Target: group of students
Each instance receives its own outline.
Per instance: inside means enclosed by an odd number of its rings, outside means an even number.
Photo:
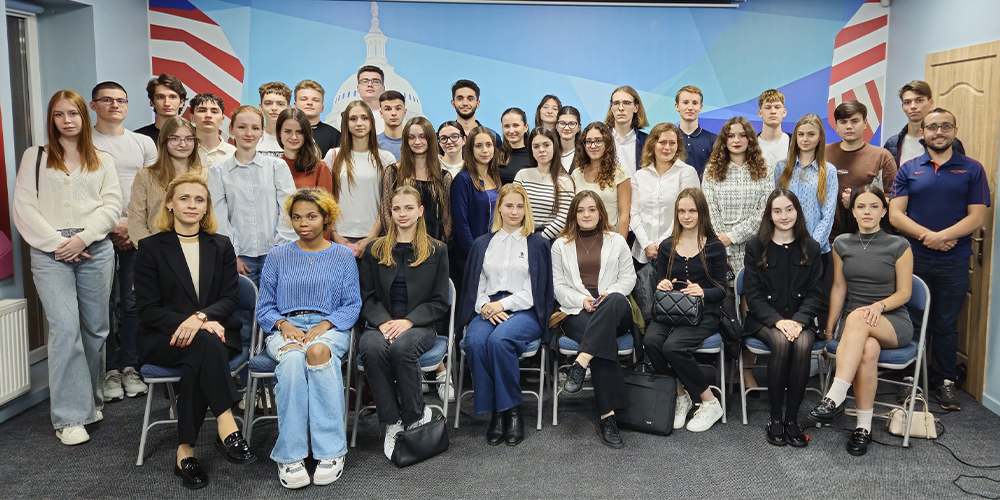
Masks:
[[[450,277],[457,288],[455,329],[473,377],[476,413],[491,413],[486,442],[516,446],[524,437],[518,358],[532,342],[563,334],[581,344],[563,387],[568,394],[581,391],[588,370],[592,375],[601,441],[615,448],[624,444],[614,413],[629,406],[616,339],[633,329],[631,295],[643,266],[652,266],[652,287],[702,298],[705,312],[695,327],[648,323],[642,342],[654,371],[677,376],[678,386],[674,428],[708,431],[724,412],[693,352],[719,329],[721,305],[737,273],[745,273],[746,330],[770,345],[768,388],[771,405],[767,442],[804,447],[808,442],[798,422],[814,339],[831,339],[841,322],[836,376],[829,392],[809,416],[826,423],[842,412],[847,390],[853,383],[859,419],[847,451],[864,455],[870,436],[878,352],[908,344],[914,331],[906,309],[917,257],[967,259],[968,236],[980,223],[990,196],[979,164],[959,153],[954,114],[931,108],[918,119],[926,153],[903,141],[901,154],[914,156],[900,168],[872,168],[872,158],[892,154],[863,142],[866,108],[850,100],[833,113],[844,142],[827,145],[820,117],[803,115],[790,135],[781,132],[785,97],[772,89],[761,95],[762,135],[743,116],[729,119],[716,136],[697,125],[702,91],[687,85],[675,96],[681,123],[648,125],[638,92],[626,86],[613,91],[606,120],[581,127],[580,113],[550,94],[539,103],[532,129],[523,110],[511,108],[501,114],[502,136],[475,120],[480,88],[462,79],[451,89],[458,118],[435,127],[423,116],[404,121],[406,100],[392,91],[377,93],[382,70],[365,66],[358,73],[359,96],[342,112],[340,131],[321,123],[323,88],[308,80],[295,87],[295,108],[288,107],[292,91],[279,82],[261,85],[261,107],[241,106],[229,113],[232,146],[218,134],[225,108],[220,98],[202,93],[191,100],[193,123],[181,117],[183,86],[166,74],[149,81],[158,143],[121,128],[128,102],[124,88],[110,81],[96,86],[91,97],[99,122],[93,131],[85,101],[72,90],[59,91],[48,102],[48,144],[25,152],[15,187],[13,221],[31,248],[32,273],[49,321],[50,385],[53,426],[65,445],[89,440],[85,425],[99,421],[114,375],[99,364],[110,326],[107,306],[117,264],[122,305],[137,317],[130,341],[124,324],[120,351],[135,348],[134,360],[119,356],[132,377],[139,362],[183,367],[177,402],[179,444],[174,472],[189,489],[208,484],[192,449],[207,410],[219,419],[216,447],[230,463],[250,463],[256,458],[231,416],[239,397],[227,361],[248,347],[252,318],[237,313],[239,274],[259,286],[256,321],[267,334],[264,351],[275,360],[279,437],[271,454],[285,488],[330,484],[342,475],[346,450],[342,364],[356,323],[361,325],[358,347],[385,436],[383,452],[390,458],[399,432],[430,422],[418,359],[446,329]],[[951,377],[937,394],[943,406],[958,408]],[[437,377],[441,399],[455,396],[442,364]],[[928,198],[942,195],[964,204],[940,211]],[[935,368],[947,377],[947,357],[935,346]],[[398,155],[379,145],[398,133]],[[303,461],[310,453],[318,462],[311,479]],[[947,337],[947,317],[932,329],[935,336]],[[383,103],[378,121],[366,99]],[[557,310],[566,318],[550,330],[550,319]],[[281,154],[266,154],[271,135]],[[889,217],[906,238],[890,233]],[[102,147],[99,132],[115,140]],[[878,183],[892,190],[891,204]],[[144,392],[133,383],[128,396]]]

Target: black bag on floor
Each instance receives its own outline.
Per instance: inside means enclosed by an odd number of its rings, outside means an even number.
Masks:
[[[628,371],[623,373],[628,398],[631,403],[629,407],[615,412],[616,421],[620,428],[665,436],[672,433],[676,399],[676,379],[670,375],[642,372]]]
[[[438,414],[433,417],[430,422],[414,428],[400,432],[392,454],[391,461],[398,467],[406,467],[420,462],[444,452],[448,449],[449,445],[446,420],[443,416]]]

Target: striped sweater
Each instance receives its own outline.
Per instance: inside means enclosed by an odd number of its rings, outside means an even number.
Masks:
[[[555,202],[553,194],[553,183],[551,175],[540,173],[537,168],[527,168],[519,171],[513,181],[523,186],[528,196],[535,224],[535,232],[540,232],[545,239],[552,240],[558,237],[566,222],[567,213],[575,193],[574,184],[571,178],[565,175],[559,177],[560,187],[559,204],[553,215],[552,209]]]

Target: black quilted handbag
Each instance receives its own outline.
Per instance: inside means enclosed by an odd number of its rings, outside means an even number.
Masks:
[[[655,322],[670,326],[695,326],[700,323],[703,311],[703,302],[701,298],[685,294],[677,290],[666,291],[656,290],[654,294],[654,301],[652,315]]]

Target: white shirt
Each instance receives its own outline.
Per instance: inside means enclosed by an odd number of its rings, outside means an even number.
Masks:
[[[257,148],[257,152],[266,156],[277,158],[280,158],[283,154],[283,149],[279,144],[275,135],[269,134],[265,131],[258,143]]]
[[[235,146],[224,141],[221,141],[218,146],[210,151],[204,145],[199,145],[198,151],[200,160],[203,167],[207,168],[217,163],[220,163],[234,156],[236,150]]]
[[[486,250],[479,282],[475,311],[479,312],[486,303],[490,302],[489,297],[500,292],[507,292],[512,294],[499,300],[505,311],[513,312],[530,309],[534,305],[532,296],[528,252],[527,237],[522,236],[519,229],[513,233],[508,233],[502,229],[494,234]]]
[[[561,162],[564,169],[569,172],[573,169],[573,165],[575,157],[575,149],[568,152],[569,153],[564,153],[561,157]]]
[[[338,234],[347,238],[364,238],[370,234],[379,216],[381,193],[381,177],[379,171],[373,163],[368,152],[353,151],[352,156],[354,183],[352,187],[348,181],[346,164],[340,171],[340,193],[338,202],[342,215],[335,226]],[[396,161],[391,153],[379,148],[378,153],[384,168]],[[331,148],[325,159],[328,165],[333,165],[339,148]]]
[[[151,165],[157,161],[157,148],[152,139],[147,136],[127,130],[120,136],[110,136],[102,134],[95,129],[92,133],[94,146],[99,150],[107,152],[113,157],[114,167],[118,177],[123,200],[122,210],[119,221],[127,221],[127,208],[130,198],[132,185],[136,175],[140,169]]]
[[[460,160],[457,164],[453,165],[449,164],[444,161],[444,157],[442,155],[441,160],[441,165],[444,171],[451,173],[453,180],[461,170],[464,162]]]
[[[900,144],[899,152],[900,156],[899,166],[901,166],[908,161],[918,157],[925,152],[925,148],[920,142],[920,137],[912,137],[906,134],[902,144]]]
[[[789,136],[783,132],[777,141],[766,141],[762,138],[758,136],[758,142],[762,151],[765,160],[769,166],[774,167],[778,161],[785,160],[787,161],[789,145]]]
[[[681,161],[676,161],[673,166],[661,176],[657,174],[655,167],[651,165],[640,170],[631,178],[631,187],[632,191],[630,216],[630,228],[636,236],[632,249],[632,255],[641,263],[649,262],[644,249],[651,244],[658,244],[671,235],[673,227],[675,201],[681,190],[691,187],[700,187],[697,171],[691,166]]]
[[[606,187],[602,190],[598,183],[590,183],[586,181],[583,169],[577,169],[572,172],[571,176],[574,181],[577,193],[587,190],[591,190],[597,193],[603,202],[608,213],[609,224],[617,230],[619,218],[618,195],[618,186],[623,183],[628,183],[630,176],[621,167],[615,166],[615,174],[612,185]]]
[[[636,133],[634,128],[623,137],[620,136],[616,130],[612,127],[612,134],[616,143],[616,154],[619,166],[621,166],[630,177],[636,172]]]

